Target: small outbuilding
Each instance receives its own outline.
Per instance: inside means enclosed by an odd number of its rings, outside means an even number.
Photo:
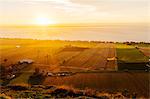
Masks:
[[[48,73],[47,75],[49,76],[53,76],[53,73],[49,72]]]
[[[112,58],[107,58],[107,61],[113,61],[118,59],[115,57],[110,57]]]
[[[16,48],[20,48],[21,46],[20,45],[16,45]]]
[[[34,61],[30,59],[23,59],[19,61],[20,64],[27,63],[28,64],[32,64]]]

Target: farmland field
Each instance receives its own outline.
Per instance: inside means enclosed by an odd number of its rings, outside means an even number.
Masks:
[[[126,89],[130,92],[134,92],[138,93],[138,95],[144,96],[148,97],[149,93],[149,75],[150,77],[149,73],[118,73],[112,72],[110,73],[80,73],[72,76],[66,77],[49,77],[45,79],[44,85],[64,85],[83,89],[90,88],[102,91],[111,91],[109,92],[118,91],[122,91]]]
[[[150,76],[149,72],[145,72],[144,66],[147,64],[149,55],[149,47],[140,47],[138,50],[135,46],[123,44],[107,43],[98,42],[76,41],[63,41],[55,40],[57,41],[43,40],[36,40],[14,39],[0,39],[0,64],[8,68],[15,64],[18,64],[19,60],[26,59],[30,59],[34,61],[34,63],[26,66],[19,71],[19,75],[9,81],[8,85],[14,85],[18,84],[25,85],[29,85],[29,78],[35,73],[35,69],[39,67],[39,71],[45,74],[47,73],[68,72],[74,72],[76,74],[64,77],[53,76],[55,77],[46,76],[44,82],[43,80],[42,85],[55,85],[59,86],[64,85],[82,89],[90,88],[96,90],[113,92],[111,91],[121,91],[126,89],[130,91],[131,93],[136,92],[140,96],[148,97],[149,88],[146,86],[149,86],[149,76]],[[134,71],[125,72],[121,70],[125,70],[124,69],[132,70]],[[138,72],[133,72],[138,69]]]
[[[129,63],[132,62],[130,63],[135,62],[135,63],[138,62],[136,63],[141,62],[147,62],[148,60],[149,59],[140,52],[138,52],[140,51],[134,48],[130,48],[132,49],[117,49],[117,52],[118,58],[120,61],[129,62]]]
[[[110,69],[115,70],[115,61],[111,62],[107,62],[107,58],[110,57],[115,57],[115,49],[111,48],[92,48],[94,49],[90,49],[80,52],[80,54],[79,54],[65,62],[63,65],[66,66],[72,67],[85,68],[91,70],[108,70]]]
[[[150,48],[149,47],[145,47],[143,48],[138,49],[145,55],[145,56],[150,57]]]
[[[118,60],[117,58],[118,68],[120,70],[145,70],[146,67],[145,67],[149,60],[147,56],[143,54],[144,53],[135,47],[130,45],[120,44],[118,44],[117,46],[116,44],[117,56]]]

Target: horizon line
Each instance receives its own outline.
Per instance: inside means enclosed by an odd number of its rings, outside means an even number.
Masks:
[[[0,26],[37,26],[38,28],[38,26],[42,27],[43,25],[43,27],[56,26],[87,26],[100,25],[113,25],[117,24],[115,25],[120,24],[118,25],[125,24],[134,24],[138,25],[143,24],[149,24],[150,22],[105,22],[107,23],[101,22],[103,23],[60,23],[52,24],[44,25],[30,24],[0,24]]]
[[[48,41],[46,40],[51,41],[75,41],[88,42],[109,42],[118,43],[122,43],[129,42],[129,43],[133,42],[137,43],[141,43],[141,42],[150,44],[150,42],[144,41],[118,41],[104,40],[106,41],[102,40],[76,40],[62,39],[44,39],[30,38],[15,38],[11,37],[13,38],[9,37],[0,37],[0,39],[14,39],[27,40],[35,40]]]

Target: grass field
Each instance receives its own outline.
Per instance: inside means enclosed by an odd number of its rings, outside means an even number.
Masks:
[[[116,44],[117,58],[118,58],[117,60],[118,66],[118,70],[145,70],[146,68],[146,64],[148,63],[149,59],[145,54],[144,56],[144,53],[139,49],[132,45],[120,44]]]
[[[14,85],[12,84],[16,85],[15,84],[19,85],[23,85],[28,84],[28,80],[31,75],[33,74],[34,70],[34,66],[30,65],[29,66],[25,68],[22,70],[21,71],[22,74],[18,77],[15,79],[11,80],[9,84]]]
[[[144,53],[141,53],[138,49],[132,48],[127,48],[125,49],[117,49],[117,56],[119,61],[127,62],[132,63],[144,62],[148,62],[148,58],[147,57],[142,54]]]

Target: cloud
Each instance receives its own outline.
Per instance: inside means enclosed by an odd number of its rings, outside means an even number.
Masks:
[[[19,20],[28,19],[28,20],[37,16],[41,15],[56,19],[57,20],[61,22],[88,22],[86,21],[95,22],[100,22],[105,21],[109,22],[114,21],[121,21],[125,22],[128,21],[147,22],[149,18],[150,14],[149,13],[149,0],[0,0],[1,1],[0,6],[0,10],[2,14],[0,14],[1,20],[5,22],[4,20],[7,20],[8,22],[13,21],[11,22],[16,21],[13,19]],[[27,13],[22,13],[22,12],[26,12]]]
[[[97,10],[96,6],[91,5],[84,3],[86,4],[76,3],[70,0],[24,0],[24,3],[35,6],[38,6],[45,5],[45,8],[49,8],[48,7],[52,9],[61,11],[65,12],[70,15],[72,15],[75,14],[73,15],[85,14],[93,12],[96,12]],[[42,7],[41,9],[43,9]]]
[[[80,1],[76,2],[74,2],[71,0],[32,0],[27,3],[31,2],[30,3],[30,4],[34,4],[34,2],[36,6],[36,4],[38,5],[42,5],[48,8],[49,10],[49,8],[53,9],[52,11],[51,9],[51,14],[54,10],[56,12],[57,10],[59,15],[59,12],[62,12],[63,14],[62,16],[70,17],[74,17],[75,18],[71,18],[76,20],[79,19],[84,20],[88,21],[86,20],[91,20],[101,17],[101,18],[110,15],[109,12],[105,11],[98,11],[98,7],[94,5],[86,3],[81,3]],[[86,16],[85,18],[81,18],[84,16]]]
[[[67,12],[79,12],[77,13],[84,12],[88,12],[91,11],[89,12],[96,11],[96,7],[94,6],[83,4],[76,3],[72,2],[69,0],[49,0],[56,5],[55,8],[63,10]]]

